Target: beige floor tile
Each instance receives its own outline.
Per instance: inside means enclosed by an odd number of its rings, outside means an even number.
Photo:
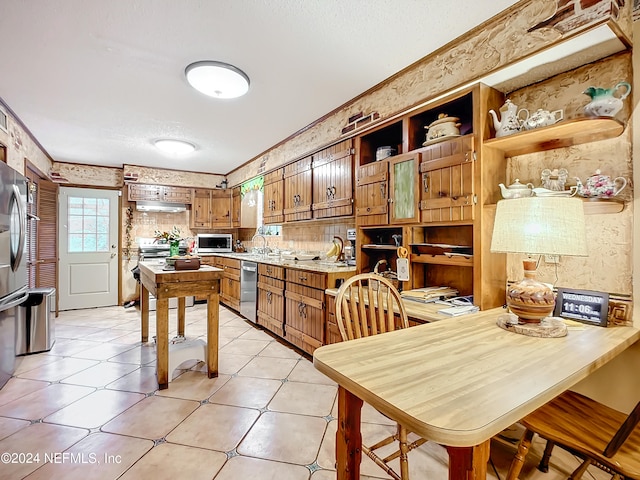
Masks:
[[[209,399],[209,402],[251,408],[263,408],[267,405],[281,386],[282,382],[275,380],[246,377],[241,377],[233,377]]]
[[[54,382],[75,374],[99,363],[95,360],[71,358],[65,357],[32,370],[20,374],[19,377],[24,378]]]
[[[329,385],[319,385],[291,381],[285,382],[268,405],[269,411],[274,411],[316,416],[325,416],[330,414],[335,399],[337,394],[337,388]]]
[[[12,418],[0,417],[0,440],[16,432],[21,429],[26,427],[30,425],[30,422],[27,420],[13,419]]]
[[[306,467],[248,457],[237,456],[229,459],[220,472],[215,478],[215,480],[239,480],[243,479],[270,480],[305,480],[309,479],[310,472]],[[332,478],[335,480],[335,472]]]
[[[18,375],[22,373],[39,367],[52,362],[59,360],[59,358],[55,356],[46,354],[41,352],[40,354],[36,354],[19,357],[17,357],[17,365],[15,369],[14,375]]]
[[[244,340],[255,340],[268,341],[270,342],[275,339],[270,335],[261,329],[253,326],[249,326],[250,328],[238,337]]]
[[[28,420],[37,420],[45,417],[91,393],[96,390],[94,388],[72,385],[54,384],[42,389],[40,389],[6,404],[0,407],[0,416],[3,416]]]
[[[57,338],[53,347],[48,353],[51,355],[60,356],[69,356],[84,350],[98,346],[101,342],[78,340],[73,340]]]
[[[10,402],[33,392],[47,387],[50,383],[46,382],[32,380],[13,377],[14,378],[9,379],[5,386],[0,389],[0,406]]]
[[[289,346],[284,345],[276,341],[273,341],[259,353],[259,356],[276,357],[281,358],[300,359],[301,355],[293,348]]]
[[[252,355],[246,355],[227,353],[221,351],[219,355],[219,373],[231,375],[236,373],[244,367],[253,357]]]
[[[296,365],[298,361],[293,359],[257,356],[238,372],[238,375],[260,378],[275,379],[286,379]]]
[[[135,345],[141,343],[141,336],[140,329],[139,324],[137,331],[125,332],[125,334],[108,342],[110,343],[128,345]]]
[[[139,365],[147,365],[156,361],[156,350],[154,346],[148,344],[146,345],[138,345],[118,355],[114,356],[109,359],[109,362],[127,363]]]
[[[247,355],[256,355],[270,343],[268,341],[250,340],[242,340],[236,338],[220,349],[221,354],[222,353],[240,354]]]
[[[102,362],[98,364],[71,376],[65,378],[61,383],[98,387],[102,387],[132,372],[138,368],[136,365],[124,364],[118,363]]]
[[[71,404],[44,418],[45,422],[91,429],[100,427],[138,402],[145,398],[143,394],[110,390],[99,390]]]
[[[83,339],[87,340],[101,342],[106,342],[114,340],[127,334],[120,329],[105,328],[104,330],[88,335]]]
[[[302,465],[312,464],[315,460],[328,423],[321,418],[273,412],[266,412],[261,416],[236,450],[242,455]]]
[[[103,328],[87,327],[89,326],[72,325],[58,324],[56,326],[55,333],[57,338],[65,338],[76,339],[83,338],[89,335],[97,333],[103,330]]]
[[[121,354],[131,349],[131,345],[123,345],[112,343],[103,343],[95,347],[81,351],[70,356],[77,358],[83,358],[95,360],[106,360]]]
[[[107,385],[106,388],[110,389],[143,393],[151,393],[158,389],[156,371],[156,367],[144,366],[123,377]]]
[[[322,469],[324,470],[319,470],[313,473],[310,480],[335,480],[336,476],[336,472],[332,470],[326,470]],[[372,480],[377,477],[373,477],[361,474],[360,480]],[[440,479],[435,479],[435,478],[431,480],[442,480]]]
[[[199,406],[199,402],[177,399],[152,396],[146,398],[102,427],[102,431],[151,439],[159,439],[164,437],[195,410]]]
[[[314,368],[313,364],[305,358],[302,358],[291,373],[288,378],[292,381],[332,385],[337,385],[336,383]]]
[[[175,443],[225,452],[233,450],[249,430],[260,414],[258,410],[214,404],[204,404],[167,436],[167,441]]]
[[[235,338],[239,337],[250,329],[251,327],[247,325],[241,326],[228,326],[224,325],[219,327],[219,336],[222,338]],[[270,339],[264,339],[264,338],[259,341],[270,341]]]
[[[165,443],[157,446],[150,451],[118,480],[139,480],[143,479],[166,480],[188,479],[193,480],[211,480],[223,466],[226,461],[226,454],[187,446]]]
[[[88,434],[88,430],[70,427],[40,423],[36,423],[20,430],[0,441],[0,452],[32,454],[31,459],[33,463],[28,462],[4,464],[0,470],[0,480],[14,480],[23,478],[43,465],[45,461],[45,454],[62,452],[80,440]],[[38,462],[35,461],[37,454]]]
[[[209,379],[206,374],[206,363],[203,368],[205,372],[199,371],[188,371],[183,373],[172,381],[168,389],[160,390],[155,395],[190,400],[202,401],[207,399],[224,385],[231,377],[227,375],[220,375],[215,378]]]
[[[27,480],[48,480],[53,479],[76,480],[109,480],[116,479],[129,468],[148,451],[153,447],[153,441],[98,432],[86,437],[65,451],[68,455],[65,462],[57,463],[48,463],[27,477]],[[69,461],[72,457],[76,461]]]

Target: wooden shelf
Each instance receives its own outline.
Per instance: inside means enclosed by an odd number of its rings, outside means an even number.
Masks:
[[[617,213],[621,212],[624,208],[624,202],[619,200],[611,199],[594,199],[582,198],[583,202],[584,210],[585,215],[592,214],[608,214]]]
[[[489,139],[484,142],[484,146],[503,151],[505,155],[509,157],[576,145],[617,137],[623,133],[625,125],[617,119],[609,117],[581,117],[564,121],[553,125],[498,138]]]
[[[382,250],[391,250],[395,251],[399,248],[397,246],[391,245],[368,244],[366,244],[361,246],[361,248],[365,249]]]
[[[415,263],[420,263],[440,265],[449,265],[456,266],[473,267],[473,256],[468,257],[458,256],[449,257],[444,255],[416,254],[411,254],[410,262]]]

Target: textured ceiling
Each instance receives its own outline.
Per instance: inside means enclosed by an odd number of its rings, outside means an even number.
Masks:
[[[0,10],[0,62],[0,97],[13,110],[55,161],[111,166],[133,165],[225,174],[349,100],[517,2],[508,0],[289,0],[2,0]],[[183,68],[197,60],[216,60],[232,64],[248,73],[252,84],[248,95],[234,100],[217,100],[203,96],[187,85]],[[151,143],[158,138],[184,139],[197,145],[196,153],[175,159],[159,153]]]

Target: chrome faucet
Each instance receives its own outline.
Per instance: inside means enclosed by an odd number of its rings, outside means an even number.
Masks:
[[[263,246],[261,250],[259,251],[264,255],[268,254],[267,240],[266,236],[262,234],[255,234],[252,238],[252,243],[253,243],[257,236],[263,239]]]

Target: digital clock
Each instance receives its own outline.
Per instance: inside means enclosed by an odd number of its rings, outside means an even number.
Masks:
[[[603,326],[607,326],[608,308],[609,294],[604,292],[591,291],[585,290],[575,290],[563,288],[558,288],[554,316],[570,319],[589,324]]]

